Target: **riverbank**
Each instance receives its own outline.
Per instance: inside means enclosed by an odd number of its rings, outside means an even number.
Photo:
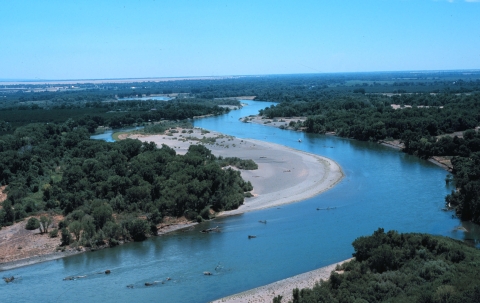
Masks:
[[[0,232],[0,238],[3,242],[0,242],[0,272],[44,262],[50,261],[92,251],[84,247],[74,248],[67,248],[64,250],[59,250],[60,241],[59,238],[51,238],[46,234],[40,234],[37,230],[31,231],[25,229],[26,220],[4,228]],[[162,236],[175,231],[192,227],[199,223],[188,221],[184,219],[173,220],[173,219],[158,225],[157,235]],[[109,247],[107,246],[96,249],[104,249]]]
[[[72,249],[64,252],[56,252],[50,253],[43,255],[39,255],[17,260],[4,263],[0,263],[0,272],[9,270],[21,267],[32,265],[45,262],[63,258],[71,256],[85,252],[84,250],[76,250]]]
[[[352,260],[353,258],[346,260],[323,267],[309,272],[298,275],[263,286],[213,301],[211,303],[253,303],[272,302],[274,297],[278,296],[282,296],[282,302],[288,302],[293,299],[292,294],[293,289],[297,288],[300,290],[304,288],[311,288],[321,281],[328,280],[332,271],[335,271],[337,266]],[[336,273],[341,273],[340,271]]]
[[[304,129],[290,126],[291,121],[295,123],[299,122],[303,123],[306,119],[306,117],[280,117],[272,119],[267,118],[263,116],[257,115],[245,117],[244,116],[241,120],[246,123],[252,123],[284,129],[303,131]],[[452,157],[438,156],[433,156],[426,160],[442,168],[447,171],[452,172],[453,168],[450,159]],[[401,151],[406,147],[399,139],[387,141],[388,140],[381,140],[377,141],[378,144]],[[451,134],[451,136],[455,135],[460,136],[463,132],[459,132]],[[335,135],[335,132],[327,132],[326,135]]]
[[[27,219],[9,226],[3,227],[0,231],[0,271],[3,271],[25,266],[61,258],[85,252],[84,248],[79,249],[73,248],[59,249],[60,241],[60,237],[50,237],[48,233],[40,233],[38,229],[34,230],[26,230]],[[63,216],[55,215],[50,218],[52,218],[52,225],[57,226],[59,221],[63,220]]]

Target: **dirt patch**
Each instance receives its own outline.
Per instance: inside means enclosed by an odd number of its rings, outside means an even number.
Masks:
[[[390,141],[383,140],[379,140],[378,143],[385,146],[390,147],[401,150],[405,148],[404,142],[403,144],[400,140],[388,140]]]
[[[453,157],[447,156],[434,156],[430,158],[429,161],[451,172],[453,170],[453,166],[451,162],[451,158]]]
[[[198,223],[191,221],[189,221],[183,216],[178,218],[172,217],[164,217],[162,223],[158,225],[157,224],[157,229],[158,235],[162,235],[173,231],[189,227],[196,225]]]
[[[48,234],[40,234],[39,229],[33,230],[26,230],[25,226],[28,220],[28,218],[23,221],[10,226],[4,227],[0,231],[0,264],[8,262],[16,261],[33,257],[46,255],[56,252],[57,248],[60,244],[60,235],[54,238],[50,238]],[[56,227],[59,221],[63,220],[63,216],[57,215],[53,217],[53,222],[50,226],[49,231]],[[34,216],[38,218],[39,216]]]

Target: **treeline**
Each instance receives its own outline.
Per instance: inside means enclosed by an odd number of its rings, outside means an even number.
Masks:
[[[217,106],[223,104],[222,100],[186,99],[163,101],[133,101],[77,104],[73,104],[64,107],[28,109],[21,110],[13,107],[7,108],[0,110],[0,134],[12,132],[17,127],[31,123],[62,123],[69,119],[73,120],[78,125],[87,128],[89,132],[94,132],[98,126],[107,126],[113,128],[120,128],[125,126],[142,124],[142,123],[158,121],[163,119],[176,120],[181,120],[204,115],[219,115],[229,112],[228,108]],[[225,102],[233,103],[239,105],[239,101],[226,100]]]
[[[472,153],[466,157],[457,156],[452,159],[455,186],[458,189],[446,197],[446,201],[449,206],[454,208],[463,220],[470,220],[480,225],[480,152],[477,151]],[[480,137],[477,133],[477,138]]]
[[[442,237],[416,233],[400,234],[394,231],[385,232],[380,228],[371,236],[358,238],[353,243],[355,260],[342,264],[343,273],[332,272],[329,280],[321,282],[311,289],[293,290],[293,303],[322,302],[328,303],[401,302],[435,303],[440,302],[462,303],[467,302],[480,302],[480,281],[477,277],[480,266],[480,254],[478,250],[458,241]],[[281,298],[277,297],[274,302],[281,302]]]
[[[318,133],[334,132],[340,136],[366,141],[375,141],[387,139],[404,139],[408,141],[415,137],[432,136],[475,128],[480,121],[480,94],[466,95],[440,95],[421,94],[417,95],[404,95],[392,97],[373,95],[346,96],[339,98],[309,102],[283,102],[259,112],[269,118],[299,116],[308,116],[303,125],[307,132]],[[414,107],[405,107],[397,109],[392,109],[391,104],[406,105],[413,103]]]

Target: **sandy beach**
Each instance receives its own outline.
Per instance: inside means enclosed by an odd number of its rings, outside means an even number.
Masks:
[[[195,129],[189,134],[182,133],[183,130],[178,129],[173,135],[153,135],[149,136],[139,135],[131,135],[127,137],[138,139],[145,142],[153,142],[160,146],[164,144],[174,148],[177,154],[185,154],[188,150],[189,146],[193,144],[204,144],[215,156],[230,157],[237,157],[243,159],[251,159],[258,164],[258,170],[241,170],[242,178],[251,182],[254,188],[252,198],[246,198],[244,204],[235,210],[223,212],[219,216],[235,215],[247,212],[305,200],[331,188],[343,178],[343,172],[337,163],[327,158],[293,149],[285,146],[252,139],[242,139],[211,132],[206,133],[199,129]],[[198,140],[202,138],[204,143]]]
[[[293,289],[298,288],[298,289],[311,288],[321,281],[326,280],[330,277],[331,272],[335,270],[336,266],[353,259],[349,259],[333,264],[305,273],[298,275],[263,286],[213,301],[211,303],[255,303],[272,302],[274,297],[281,295],[282,297],[282,302],[288,302],[293,299],[292,294]]]

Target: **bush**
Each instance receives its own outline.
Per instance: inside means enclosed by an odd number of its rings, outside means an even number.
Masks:
[[[198,213],[194,211],[190,210],[185,213],[185,215],[186,219],[190,221],[196,219],[196,218],[198,215]]]
[[[68,227],[68,222],[67,222],[63,220],[61,221],[59,221],[58,226],[59,229],[61,229],[65,227]]]
[[[50,238],[54,238],[58,236],[58,229],[56,228],[54,229],[49,232],[49,236]]]
[[[200,213],[201,218],[205,219],[206,220],[210,219],[210,206],[206,206]],[[197,220],[198,222],[198,217]]]
[[[113,238],[112,237],[109,241],[109,246],[112,247],[117,246],[119,244],[118,240],[117,240]]]
[[[65,246],[70,244],[72,239],[71,236],[70,232],[65,228],[62,228],[61,231],[61,246]]]
[[[149,228],[148,223],[144,220],[138,219],[138,218],[133,220],[125,222],[124,225],[125,228],[129,234],[131,238],[135,241],[142,241],[146,239],[147,234],[147,230],[149,230]]]
[[[38,228],[39,228],[40,224],[39,220],[37,218],[33,217],[31,217],[27,222],[26,227],[24,227],[28,230],[34,230]]]

